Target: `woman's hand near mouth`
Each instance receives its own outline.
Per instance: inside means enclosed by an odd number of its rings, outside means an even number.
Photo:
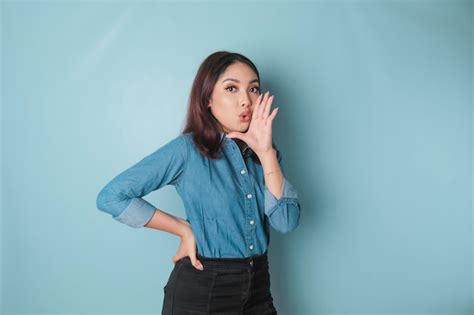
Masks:
[[[272,143],[272,123],[278,111],[278,107],[273,110],[270,115],[270,109],[274,96],[268,96],[271,94],[267,91],[266,93],[259,96],[255,107],[253,113],[251,113],[251,121],[248,130],[244,133],[236,131],[229,132],[226,136],[229,138],[237,138],[245,142],[258,156],[263,155],[273,150]]]

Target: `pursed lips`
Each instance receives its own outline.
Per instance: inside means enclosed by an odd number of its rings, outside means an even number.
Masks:
[[[238,116],[240,117],[251,116],[252,112],[248,111],[242,113]]]

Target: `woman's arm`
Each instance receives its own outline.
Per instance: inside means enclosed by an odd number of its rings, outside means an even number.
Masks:
[[[162,230],[176,235],[180,237],[180,245],[176,254],[172,259],[173,263],[186,256],[190,257],[192,265],[199,270],[203,270],[203,265],[197,258],[197,250],[195,238],[190,223],[186,220],[172,215],[158,209],[157,208],[150,221],[145,224],[145,227]]]
[[[174,234],[180,237],[184,237],[191,233],[192,233],[189,222],[181,218],[172,215],[161,210],[157,208],[151,219],[145,225],[145,227],[161,230]]]
[[[114,219],[129,226],[136,228],[141,228],[153,218],[156,214],[156,207],[142,197],[166,185],[178,185],[182,179],[186,163],[187,155],[186,141],[182,135],[171,140],[127,169],[118,174],[103,187],[98,194],[96,200],[96,205],[99,210],[111,214]]]
[[[300,206],[297,191],[285,177],[281,165],[282,156],[279,150],[272,148],[272,150],[259,156],[263,169],[265,180],[265,189],[264,194],[265,200],[264,204],[265,210],[265,214],[268,216],[270,225],[279,232],[286,233],[293,231],[299,225],[300,213]]]
[[[276,151],[273,147],[269,152],[259,157],[261,162],[264,174],[265,183],[268,189],[277,199],[281,197],[282,191],[283,177],[281,169],[279,163],[277,159]]]

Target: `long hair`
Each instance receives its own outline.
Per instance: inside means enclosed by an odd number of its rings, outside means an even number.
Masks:
[[[215,85],[220,75],[231,65],[235,63],[240,62],[247,64],[255,73],[260,85],[260,78],[258,70],[252,61],[246,57],[240,54],[226,51],[217,51],[208,56],[201,64],[198,70],[193,83],[189,98],[186,120],[186,124],[181,134],[193,132],[193,140],[196,146],[201,153],[211,159],[217,159],[221,157],[222,149],[221,132],[223,132],[223,128],[210,111],[208,104],[212,94]],[[255,162],[260,163],[256,155],[252,150],[251,155]],[[239,139],[232,139],[238,142]]]

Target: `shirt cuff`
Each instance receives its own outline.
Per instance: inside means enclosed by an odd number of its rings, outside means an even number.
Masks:
[[[278,199],[271,193],[266,185],[265,186],[264,199],[265,197],[265,213],[268,217],[275,211],[282,202],[287,201],[297,201],[298,197],[297,191],[289,181],[283,176],[282,189],[282,193],[279,199]]]
[[[145,200],[141,198],[133,198],[130,203],[126,208],[120,215],[113,217],[114,219],[118,221],[134,228],[139,228],[145,226],[155,213],[156,207],[151,204]]]

